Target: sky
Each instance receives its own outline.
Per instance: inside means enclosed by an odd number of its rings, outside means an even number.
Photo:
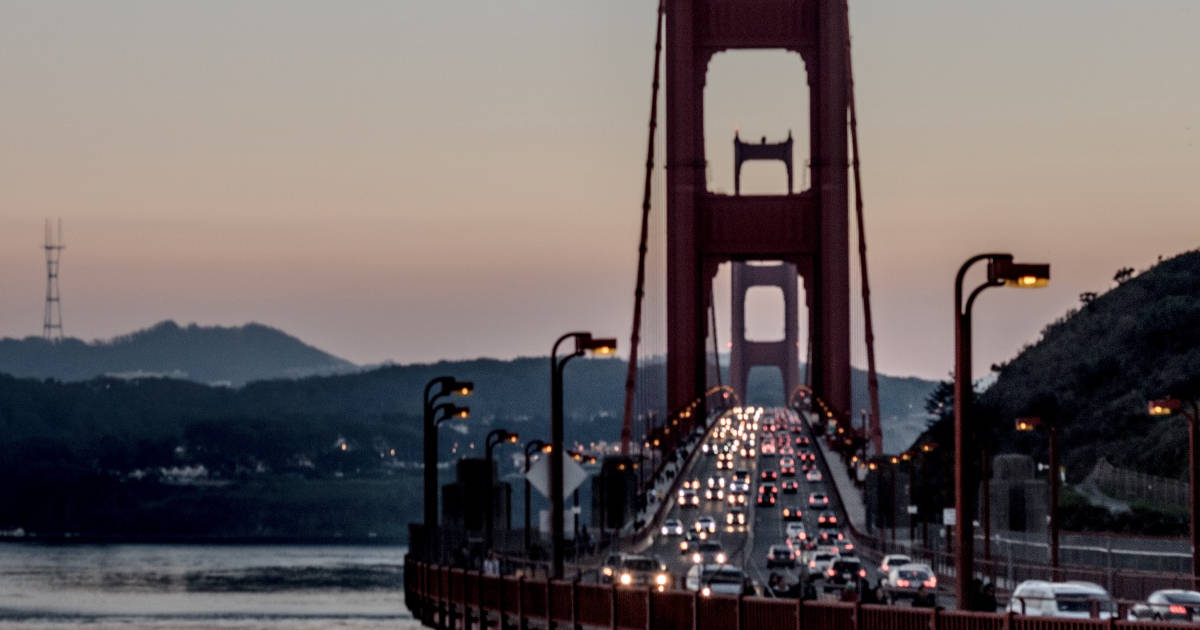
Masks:
[[[543,355],[559,332],[581,328],[628,341],[650,86],[654,0],[478,0],[470,2],[259,0],[248,2],[0,0],[0,336],[40,335],[45,282],[43,222],[61,216],[65,234],[61,281],[65,332],[86,339],[108,338],[164,320],[230,325],[256,321],[280,328],[330,352],[359,363]],[[1078,301],[1079,292],[1107,290],[1118,267],[1146,268],[1158,258],[1200,247],[1200,4],[1192,0],[1075,0],[968,3],[945,0],[852,0],[851,13],[870,270],[880,371],[941,378],[952,368],[952,280],[959,263],[976,252],[1009,250],[1021,259],[1052,263],[1052,286],[1038,291],[989,291],[976,305],[976,375],[1011,357]],[[705,121],[711,190],[732,190],[730,136],[782,138],[789,129],[798,140],[797,164],[807,157],[805,70],[799,56],[772,51],[719,54],[709,68]],[[745,192],[782,192],[782,166],[757,163],[744,168]],[[782,325],[768,296],[751,304],[749,332],[761,338]],[[728,323],[728,282],[718,280],[718,320]]]

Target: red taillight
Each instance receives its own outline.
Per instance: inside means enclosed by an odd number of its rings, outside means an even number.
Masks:
[[[843,546],[846,551],[850,551],[854,549],[854,545],[849,543]]]
[[[928,588],[936,588],[937,582],[936,576],[932,576],[923,582],[924,586]]]
[[[1169,606],[1169,613],[1174,614],[1184,615],[1188,614],[1187,608],[1181,605],[1173,604]]]
[[[807,538],[806,532],[802,532],[804,531],[800,532],[799,537],[800,540],[806,540]]]
[[[896,582],[898,587],[906,588],[910,586],[911,584],[909,580],[902,578],[898,578]]]
[[[831,568],[827,570],[827,575],[831,576],[831,577],[836,575],[836,571],[832,568]]]
[[[834,523],[838,522],[836,516],[832,516],[830,517],[829,518],[829,522]]]
[[[858,573],[860,577],[865,578],[867,574],[866,573],[865,569],[860,569]]]

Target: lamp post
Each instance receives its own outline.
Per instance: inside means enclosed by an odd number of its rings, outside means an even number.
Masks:
[[[486,520],[485,540],[488,551],[493,548],[495,498],[494,490],[495,486],[493,451],[494,447],[502,443],[516,443],[520,440],[518,434],[510,432],[504,429],[495,429],[487,434],[485,438],[485,454],[488,479],[487,493],[488,497],[488,514]]]
[[[983,290],[996,286],[1007,286],[1030,288],[1045,286],[1049,279],[1049,264],[1014,264],[1012,255],[1004,253],[989,253],[973,256],[963,263],[956,274],[954,289],[955,361],[954,397],[955,501],[956,598],[959,609],[970,609],[969,583],[974,574],[973,502],[968,494],[973,495],[967,464],[966,450],[969,442],[966,433],[966,415],[973,395],[971,369],[971,311],[974,301]],[[987,281],[974,289],[963,304],[963,283],[966,273],[973,264],[984,260],[988,260]]]
[[[438,446],[437,426],[443,421],[453,417],[464,418],[469,417],[469,407],[462,407],[448,403],[435,406],[436,401],[441,398],[453,394],[464,396],[470,395],[475,387],[470,381],[460,381],[450,376],[442,376],[433,379],[425,386],[423,400],[424,522],[428,559],[433,559],[440,548],[436,543],[437,537],[438,509],[437,468]]]
[[[1153,416],[1165,416],[1180,412],[1187,417],[1189,424],[1189,480],[1190,496],[1189,507],[1191,521],[1193,588],[1200,582],[1200,470],[1197,465],[1197,459],[1200,452],[1200,431],[1196,428],[1200,412],[1197,401],[1193,400],[1189,402],[1190,413],[1185,410],[1183,401],[1177,398],[1167,398],[1151,401],[1148,406],[1148,413]]]
[[[527,476],[530,470],[532,454],[540,450],[546,452],[548,445],[545,441],[538,439],[525,443],[524,454],[524,472],[526,476],[524,483],[524,550],[527,558],[529,557],[531,548],[530,511],[530,501],[531,485]]]
[[[588,352],[604,355],[614,353],[616,346],[615,338],[595,339],[590,332],[569,332],[558,338],[553,345],[550,357],[551,371],[551,441],[550,466],[551,522],[553,569],[553,577],[560,580],[563,576],[564,560],[564,532],[563,429],[563,370],[567,362]],[[574,339],[574,351],[559,360],[558,353],[559,346],[568,339]]]
[[[1044,422],[1042,417],[1025,417],[1016,419],[1015,427],[1018,432],[1032,432],[1040,428],[1046,432],[1048,441],[1049,473],[1050,471],[1048,516],[1049,520],[1049,544],[1050,562],[1052,573],[1052,580],[1057,580],[1059,565],[1059,533],[1057,515],[1059,478],[1057,451],[1057,427],[1054,421]]]

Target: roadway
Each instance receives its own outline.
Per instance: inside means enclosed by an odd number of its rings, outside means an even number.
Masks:
[[[702,516],[716,520],[718,531],[709,538],[720,542],[729,564],[741,567],[763,592],[771,573],[780,573],[788,584],[795,583],[806,575],[807,554],[797,556],[795,568],[767,568],[767,556],[770,546],[785,542],[785,522],[781,514],[783,507],[798,507],[804,516],[802,520],[810,537],[818,533],[818,516],[822,509],[809,509],[808,493],[819,492],[832,498],[824,472],[820,481],[807,482],[798,456],[792,456],[796,461],[795,476],[780,476],[774,482],[779,491],[774,506],[758,506],[756,500],[763,470],[779,471],[781,455],[761,454],[764,438],[771,439],[773,434],[763,431],[763,425],[773,420],[778,426],[778,432],[786,432],[795,452],[816,449],[815,443],[807,447],[795,447],[795,438],[803,435],[814,441],[810,430],[794,411],[779,408],[762,410],[755,433],[755,455],[743,457],[739,451],[732,454],[732,469],[717,469],[720,446],[733,438],[722,436],[721,425],[726,422],[733,428],[744,422],[748,431],[754,427],[753,414],[740,421],[735,409],[717,420],[717,425],[705,438],[710,454],[700,453],[685,481],[699,481],[699,506],[679,506],[678,497],[670,497],[672,504],[667,519],[679,519],[686,531],[691,530]],[[725,480],[727,488],[734,470],[745,470],[751,476],[745,509],[748,526],[739,531],[725,525],[731,506],[725,501],[706,499],[704,493],[709,478]],[[685,555],[680,552],[681,536],[658,533],[644,552],[666,564],[677,588],[682,588],[685,575],[692,565],[691,551]],[[780,485],[786,480],[797,480],[799,488],[794,494],[785,493]],[[863,565],[872,584],[878,581],[878,571],[864,560]],[[839,510],[839,521],[846,519]],[[823,581],[816,584],[820,592]]]

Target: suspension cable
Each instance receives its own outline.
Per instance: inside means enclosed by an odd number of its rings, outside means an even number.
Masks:
[[[849,126],[851,135],[852,155],[852,165],[855,195],[855,208],[858,227],[858,247],[860,262],[862,297],[863,304],[868,367],[868,387],[870,402],[871,423],[869,439],[876,454],[882,454],[882,437],[880,421],[880,406],[874,348],[874,340],[866,247],[858,136],[853,69],[851,61],[851,44],[849,22],[848,0],[843,0],[846,49],[846,68],[848,83]]]
[[[645,268],[645,260],[647,252],[648,224],[651,207],[651,185],[654,161],[654,143],[657,126],[657,109],[660,80],[660,63],[662,43],[663,25],[665,14],[665,0],[659,0],[657,11],[651,103],[648,130],[647,155],[645,171],[635,296],[630,345],[630,351],[625,390],[623,421],[621,432],[621,451],[623,455],[629,456],[637,375],[637,367],[644,292]]]

